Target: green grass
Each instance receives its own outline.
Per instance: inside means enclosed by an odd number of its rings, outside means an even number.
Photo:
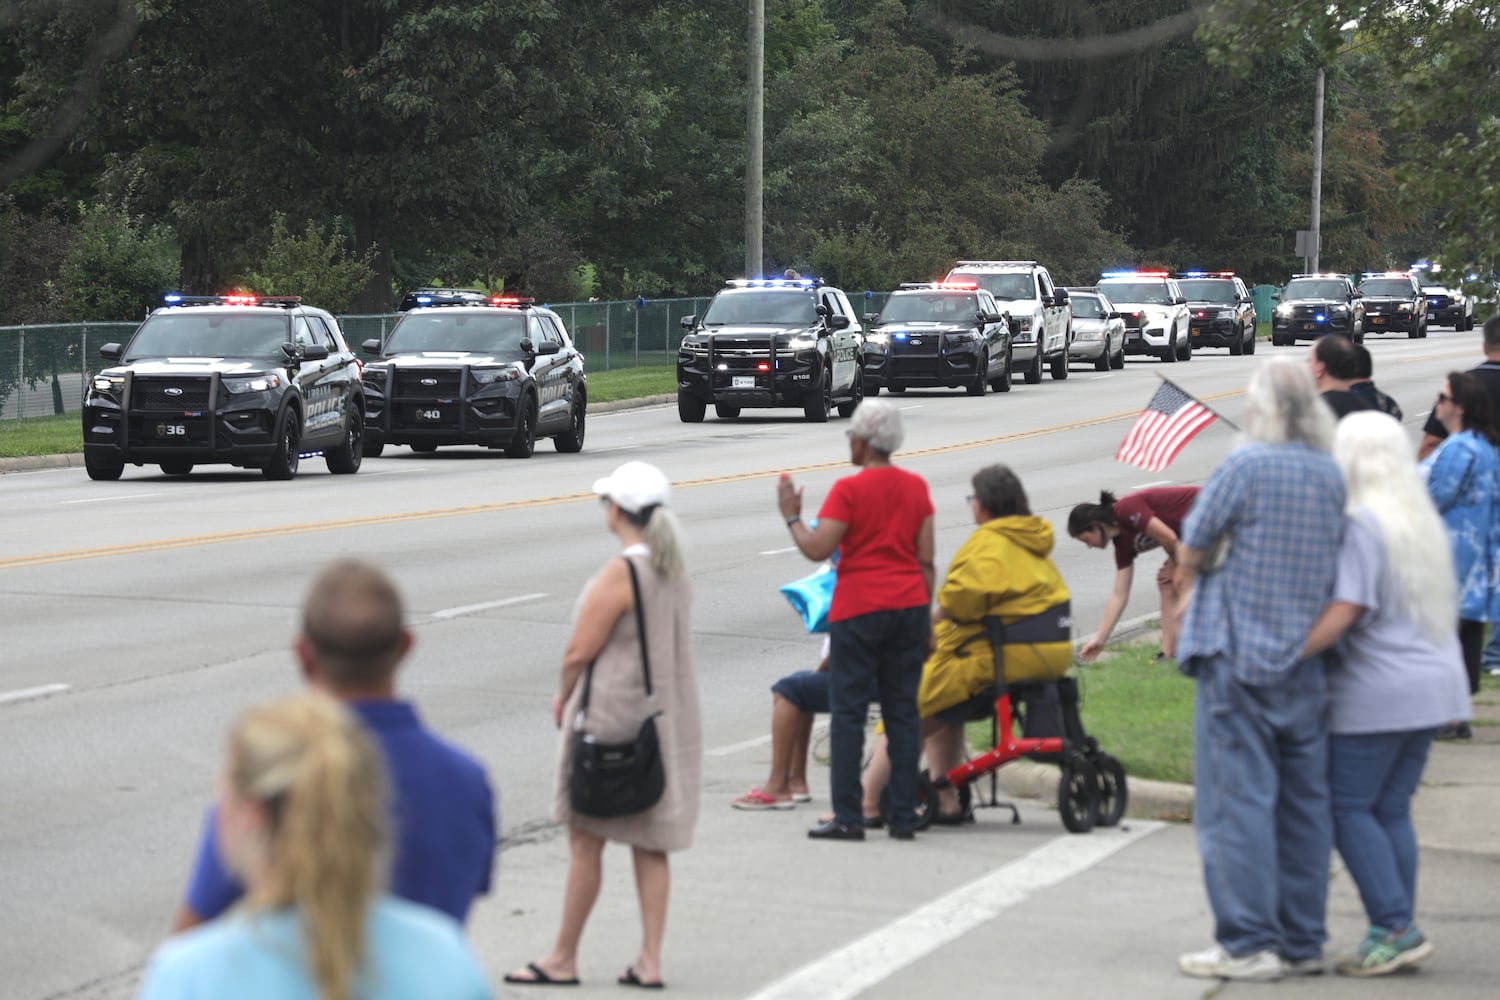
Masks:
[[[18,420],[0,420],[0,458],[9,458],[82,452],[81,416],[76,412],[52,416],[27,418]]]
[[[675,393],[677,386],[674,358],[672,364],[613,369],[608,371],[592,370],[588,371],[588,386],[589,400],[596,403],[638,398],[653,395]]]
[[[1158,645],[1154,642],[1110,648],[1106,659],[1074,669],[1080,690],[1083,726],[1105,751],[1120,760],[1129,776],[1171,782],[1192,782],[1192,726],[1194,682],[1177,671],[1174,664],[1153,662]],[[989,722],[971,723],[966,733],[972,748],[988,747],[990,738]]]
[[[1255,335],[1257,340],[1269,340],[1271,335],[1271,322],[1257,322]]]

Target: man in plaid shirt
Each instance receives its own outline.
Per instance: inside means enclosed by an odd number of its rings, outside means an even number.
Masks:
[[[1326,684],[1322,660],[1299,658],[1310,628],[1330,597],[1341,539],[1345,493],[1340,471],[1330,454],[1335,424],[1304,364],[1279,357],[1254,373],[1247,391],[1244,418],[1247,441],[1232,451],[1208,478],[1184,526],[1178,553],[1178,587],[1195,589],[1185,614],[1177,655],[1182,671],[1195,679],[1195,825],[1209,899],[1215,914],[1215,947],[1179,958],[1183,973],[1210,978],[1265,979],[1320,971],[1332,829],[1327,773]]]

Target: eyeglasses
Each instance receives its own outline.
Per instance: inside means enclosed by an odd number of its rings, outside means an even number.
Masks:
[[[1440,391],[1437,395],[1437,402],[1441,403],[1446,401],[1450,403],[1454,401],[1453,397],[1444,392]]]

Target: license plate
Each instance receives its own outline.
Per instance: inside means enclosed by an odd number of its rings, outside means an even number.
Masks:
[[[1302,329],[1305,331],[1311,331],[1317,329],[1317,324],[1312,322],[1306,322],[1302,324]]]
[[[1385,318],[1376,316],[1377,317],[1370,317],[1372,325],[1381,325],[1385,323]]]
[[[187,425],[183,423],[160,423],[156,425],[156,437],[169,439],[174,438],[186,438],[188,433]]]
[[[1142,339],[1142,332],[1133,330],[1127,332],[1127,341],[1136,342]]]
[[[420,422],[440,422],[443,417],[442,410],[435,408],[418,408],[415,413],[416,420]]]
[[[1427,320],[1435,320],[1436,316],[1435,312],[1427,312]]]
[[[735,389],[754,389],[756,386],[755,376],[732,376],[732,380],[731,387]]]

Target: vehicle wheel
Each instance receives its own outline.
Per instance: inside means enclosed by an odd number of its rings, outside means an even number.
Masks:
[[[1106,372],[1110,369],[1112,362],[1112,358],[1108,349],[1107,341],[1102,349],[1099,357],[1094,364],[1094,370],[1101,372]]]
[[[1239,356],[1243,354],[1245,350],[1245,339],[1243,329],[1236,331],[1236,335],[1231,342],[1229,348],[1230,355],[1235,356]]]
[[[278,429],[278,444],[271,458],[263,468],[263,476],[269,480],[282,481],[291,480],[297,473],[300,461],[300,421],[297,411],[293,409],[287,409],[284,413]]]
[[[367,431],[362,444],[363,453],[365,457],[378,457],[383,453],[385,446],[384,439],[373,433]]]
[[[1128,804],[1128,790],[1125,772],[1119,761],[1108,754],[1100,752],[1095,757],[1098,809],[1096,822],[1098,827],[1111,827],[1117,825],[1123,817]]]
[[[586,398],[580,395],[575,397],[570,413],[570,423],[569,430],[553,439],[557,451],[561,453],[577,453],[582,450],[585,436],[586,424]]]
[[[873,398],[879,396],[881,389],[880,383],[862,379],[862,389],[864,397],[869,398]]]
[[[1464,331],[1472,331],[1474,328],[1474,319],[1471,313],[1464,318]]]
[[[1120,346],[1111,358],[1110,367],[1116,370],[1122,370],[1125,366],[1125,355],[1123,341],[1123,337]]]
[[[863,379],[856,379],[852,386],[853,394],[849,400],[839,403],[837,408],[840,416],[844,418],[851,418],[858,407],[863,400],[864,396]]]
[[[1192,360],[1193,353],[1191,339],[1183,339],[1178,348],[1178,360],[1186,362]]]
[[[1066,345],[1061,354],[1053,357],[1050,362],[1050,374],[1053,381],[1067,380],[1069,372],[1068,364],[1069,360]]]
[[[1070,755],[1062,764],[1057,796],[1058,807],[1064,827],[1071,833],[1088,833],[1096,825],[1099,805],[1097,780],[1094,767],[1087,759],[1075,753]]]
[[[86,470],[90,479],[96,481],[116,481],[122,476],[124,462],[110,462],[106,460],[95,458],[92,453],[86,451],[84,456]]]
[[[927,771],[923,769],[918,776],[916,795],[914,831],[926,830],[931,824],[938,807],[937,791]],[[889,781],[880,795],[879,814],[888,828],[894,814]]]
[[[1254,355],[1255,354],[1257,337],[1253,325],[1250,330],[1250,335],[1244,346],[1244,354]]]
[[[988,355],[981,355],[977,363],[975,380],[965,388],[968,395],[981,397],[987,394],[989,386],[988,374],[989,362]]]
[[[160,469],[164,474],[174,476],[186,476],[191,472],[194,466],[193,463],[179,460],[177,461],[165,462],[160,465]]]
[[[436,452],[437,448],[436,444],[424,442],[415,442],[410,445],[411,451],[422,454],[431,454]]]
[[[1179,360],[1178,351],[1175,334],[1168,346],[1160,356],[1162,361],[1168,363],[1174,363]]]
[[[536,405],[532,398],[526,397],[520,410],[520,422],[512,439],[505,449],[506,456],[511,458],[527,459],[533,456],[535,447]]]
[[[678,394],[678,404],[679,418],[681,422],[694,423],[703,421],[706,413],[706,403],[698,397],[687,392],[680,390]]]
[[[991,381],[990,385],[993,390],[1003,393],[1010,391],[1012,386],[1013,360],[1011,351],[1007,347],[1004,363],[1004,372],[1002,376]]]
[[[804,417],[811,422],[827,422],[832,408],[831,387],[831,373],[825,373],[820,391],[804,398]]]
[[[359,471],[365,452],[363,447],[364,429],[364,418],[362,410],[357,406],[352,406],[349,411],[343,446],[336,449],[325,450],[325,461],[330,473],[342,475],[353,474]]]
[[[1024,381],[1028,384],[1040,384],[1042,377],[1042,355],[1039,346],[1024,374]]]
[[[898,395],[904,393],[907,387],[897,384],[887,386],[887,390],[890,394],[894,394]]]

